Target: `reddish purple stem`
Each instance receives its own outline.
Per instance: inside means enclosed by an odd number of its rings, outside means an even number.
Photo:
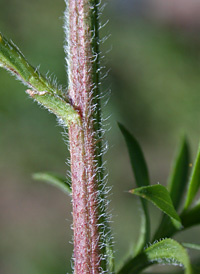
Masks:
[[[69,56],[69,96],[71,97],[73,105],[78,109],[81,115],[82,119],[81,125],[73,124],[69,127],[69,134],[71,161],[72,185],[73,219],[74,241],[74,272],[77,274],[85,274],[87,273],[96,274],[100,273],[100,256],[98,224],[98,206],[97,204],[98,196],[96,170],[95,151],[95,139],[92,100],[92,91],[93,87],[92,76],[92,49],[91,44],[92,36],[90,23],[90,15],[91,11],[89,1],[85,0],[68,0],[69,22],[68,38]]]

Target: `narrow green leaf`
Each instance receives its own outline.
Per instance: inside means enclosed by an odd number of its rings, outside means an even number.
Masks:
[[[9,71],[22,81],[23,81],[25,85],[29,86],[32,89],[39,91],[44,91],[52,93],[56,92],[55,91],[55,87],[50,84],[48,80],[41,75],[40,74],[35,68],[31,66],[25,58],[21,51],[18,48],[12,41],[8,41],[0,32],[0,66],[1,66]],[[57,90],[56,91],[58,95],[61,92]]]
[[[191,179],[190,177],[189,185],[186,197],[185,205],[184,206],[184,210],[187,210],[188,208],[191,204],[200,186],[200,144],[199,147],[197,155],[194,166],[192,172]]]
[[[163,274],[183,274],[184,272],[185,271],[181,269],[177,271],[175,271],[171,272],[173,271],[169,271],[165,272],[167,271],[163,272]],[[148,272],[148,274],[155,274],[155,272]],[[192,274],[194,274],[193,271]]]
[[[182,141],[178,150],[178,152],[174,162],[171,174],[168,181],[168,189],[175,209],[177,209],[180,204],[181,200],[183,196],[188,177],[189,167],[189,148],[188,143],[185,137],[182,140]]]
[[[140,226],[140,232],[136,245],[134,249],[134,255],[138,254],[150,240],[150,222],[148,210],[146,201],[142,199],[140,199],[141,201],[142,209],[140,212],[141,223]]]
[[[168,190],[163,186],[158,184],[156,185],[149,186],[137,188],[130,191],[130,193],[137,195],[150,201],[171,218],[172,218],[173,222],[176,227],[176,228],[180,229],[182,226],[180,218],[177,213],[174,207],[170,196]]]
[[[66,95],[64,95],[60,89],[58,89],[53,85],[44,77],[33,67],[28,63],[24,56],[18,48],[13,42],[9,41],[0,33],[0,67],[2,67],[10,72],[14,75],[26,85],[31,89],[26,92],[34,99],[56,115],[63,121],[65,125],[69,125],[71,123],[76,123],[80,124],[80,115],[71,105],[69,100]]]
[[[186,211],[183,211],[180,216],[181,222],[183,226],[182,229],[183,230],[187,229],[193,226],[198,225],[200,224],[200,200],[194,207]],[[165,223],[165,227],[163,224],[162,229],[160,227],[159,234],[157,231],[153,239],[155,240],[158,239],[166,237],[170,237],[176,233],[177,231],[178,230],[174,228],[173,224],[168,222],[169,223]]]
[[[146,162],[141,148],[138,142],[129,132],[122,124],[118,123],[120,129],[125,139],[127,146],[131,163],[133,172],[135,177],[136,183],[138,187],[142,186],[146,186],[150,185],[150,181],[148,171]]]
[[[65,177],[54,173],[48,172],[41,172],[33,174],[33,178],[36,180],[38,180],[43,181],[56,187],[63,191],[64,193],[71,194],[71,185],[67,182]]]
[[[127,146],[131,163],[131,165],[135,178],[137,186],[145,186],[150,185],[150,181],[146,162],[141,148],[138,142],[129,132],[122,124],[118,123],[118,125],[125,139]],[[141,228],[139,237],[135,252],[137,253],[149,242],[150,238],[150,223],[148,210],[146,202],[142,198],[141,200],[142,208],[143,210],[141,214]]]
[[[179,206],[183,196],[186,184],[187,184],[189,168],[189,147],[186,139],[185,137],[181,139],[181,142],[176,155],[168,181],[168,189],[175,209],[178,209]],[[154,240],[162,238],[171,236],[169,232],[174,231],[173,226],[172,222],[171,224],[171,219],[165,214],[164,214],[160,223],[160,224],[155,233]]]
[[[151,245],[151,246],[146,249],[140,254],[134,258],[128,261],[117,273],[118,274],[135,274],[139,273],[144,269],[149,266],[153,264],[159,264],[180,266],[185,268],[185,274],[192,274],[192,269],[187,252],[184,247],[174,240],[170,239],[165,239]]]
[[[200,251],[200,245],[191,243],[182,243],[182,245],[186,248],[198,250]]]
[[[181,217],[182,223],[184,227],[184,229],[188,228],[195,225],[199,225],[200,223],[200,200],[194,207],[188,210],[183,212],[180,217]]]

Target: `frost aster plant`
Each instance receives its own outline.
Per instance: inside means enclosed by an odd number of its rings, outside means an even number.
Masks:
[[[57,87],[47,78],[42,76],[39,71],[30,65],[16,45],[0,34],[0,65],[14,75],[28,87],[27,94],[37,102],[56,115],[59,122],[64,128],[68,127],[71,171],[71,182],[66,182],[66,179],[51,173],[40,173],[34,174],[34,178],[48,182],[60,188],[72,197],[73,213],[73,273],[78,274],[119,273],[124,274],[139,273],[149,266],[156,264],[165,264],[182,266],[186,274],[199,273],[198,264],[191,263],[186,248],[200,249],[196,243],[179,243],[171,238],[177,233],[200,223],[200,201],[193,203],[200,185],[200,149],[198,150],[196,160],[191,173],[190,179],[188,181],[189,159],[189,145],[185,138],[182,139],[168,182],[167,188],[157,183],[151,186],[146,162],[141,148],[138,142],[122,124],[118,125],[126,141],[137,188],[131,190],[129,195],[134,194],[141,198],[141,229],[138,241],[134,248],[134,252],[129,255],[124,262],[120,262],[116,268],[114,263],[112,235],[109,226],[109,220],[106,210],[106,194],[107,190],[104,180],[104,170],[102,162],[102,129],[99,78],[100,69],[99,40],[99,16],[102,9],[99,0],[70,0],[66,3],[65,20],[66,42],[65,48],[67,65],[68,85],[67,91]],[[147,201],[151,202],[161,210],[162,217],[154,236],[150,238],[150,221]],[[187,187],[186,196],[184,197],[186,185]]]

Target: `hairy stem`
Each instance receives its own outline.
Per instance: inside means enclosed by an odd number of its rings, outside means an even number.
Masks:
[[[69,88],[69,95],[75,108],[79,111],[82,122],[80,126],[76,123],[72,123],[69,128],[69,135],[71,162],[72,193],[73,213],[74,247],[74,271],[76,274],[83,273],[100,273],[101,269],[100,250],[99,217],[98,199],[99,195],[98,190],[98,178],[97,171],[100,164],[101,164],[99,146],[96,145],[99,133],[99,107],[96,100],[97,85],[98,77],[94,77],[97,71],[95,56],[94,47],[96,36],[94,30],[93,20],[95,22],[94,14],[96,10],[96,1],[80,0],[68,0],[68,66]]]

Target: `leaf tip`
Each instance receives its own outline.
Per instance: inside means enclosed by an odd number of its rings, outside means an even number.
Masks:
[[[121,123],[118,121],[117,120],[117,124],[120,128]]]
[[[31,175],[32,179],[36,180],[40,180],[41,178],[41,173],[39,172],[35,173],[34,173]]]
[[[129,193],[134,194],[134,189],[132,189],[128,191]]]
[[[121,131],[122,133],[124,129],[125,131],[125,128],[121,123],[117,121],[117,124],[119,128]]]

